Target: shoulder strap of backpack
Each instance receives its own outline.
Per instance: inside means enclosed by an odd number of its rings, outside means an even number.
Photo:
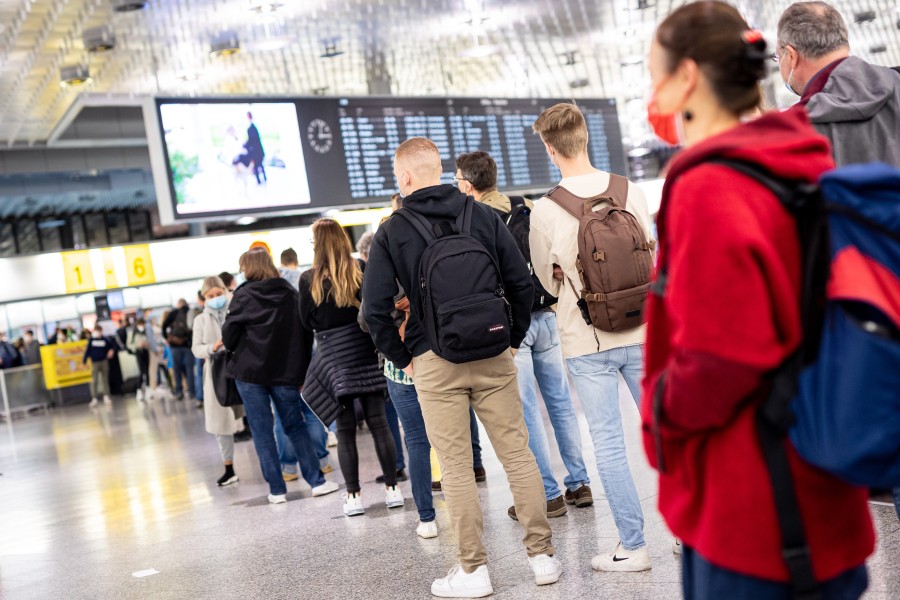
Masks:
[[[557,186],[548,191],[545,195],[563,208],[577,219],[589,213],[598,202],[607,201],[611,206],[624,209],[627,204],[628,182],[627,178],[611,173],[608,188],[601,193],[588,198],[584,198],[576,195],[561,186]]]
[[[457,231],[469,235],[471,230],[472,212],[473,214],[475,200],[470,196],[466,198],[464,207],[456,221]]]
[[[505,224],[508,226],[515,215],[528,207],[524,198],[525,197],[517,196],[508,196],[511,203],[511,210],[505,215],[504,220]]]
[[[403,218],[410,223],[425,240],[427,242],[437,238],[437,236],[431,231],[431,224],[425,217],[414,211],[406,207],[402,207],[394,213]]]
[[[781,533],[782,556],[790,576],[794,599],[817,600],[821,597],[821,589],[815,578],[810,552],[786,448],[786,439],[793,420],[790,405],[796,392],[799,374],[815,353],[818,346],[818,330],[821,326],[821,317],[814,308],[820,293],[823,299],[827,277],[828,253],[827,231],[821,196],[815,186],[802,182],[783,181],[756,164],[738,160],[720,158],[711,162],[724,165],[757,181],[773,192],[779,200],[795,217],[803,255],[802,289],[800,302],[803,325],[803,341],[800,349],[795,352],[772,374],[770,392],[756,414],[757,434],[773,488],[775,507]]]

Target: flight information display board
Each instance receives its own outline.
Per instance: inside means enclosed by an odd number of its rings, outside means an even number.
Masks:
[[[564,99],[360,97],[354,98],[156,98],[155,111],[159,126],[162,158],[154,163],[154,171],[165,171],[169,198],[159,200],[163,221],[179,221],[222,216],[279,212],[317,211],[326,208],[370,204],[383,201],[397,190],[393,174],[393,154],[399,144],[411,137],[428,137],[438,145],[443,165],[442,181],[452,183],[457,155],[478,150],[488,151],[498,164],[498,187],[501,191],[536,192],[547,190],[558,182],[561,174],[549,159],[540,138],[532,132],[532,125],[542,111]],[[626,176],[626,162],[614,99],[584,99],[576,101],[585,115],[589,131],[589,154],[594,167]],[[290,105],[296,109],[296,119],[284,112]]]

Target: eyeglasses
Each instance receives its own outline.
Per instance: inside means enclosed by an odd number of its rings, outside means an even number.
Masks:
[[[777,50],[769,57],[772,61],[773,62],[777,64],[780,63],[781,58],[778,54],[779,50],[783,50],[786,46],[781,46],[775,49]]]
[[[468,183],[468,180],[464,178],[456,178],[456,176],[453,180],[453,184],[458,187],[459,186],[459,182],[463,181],[467,181]]]

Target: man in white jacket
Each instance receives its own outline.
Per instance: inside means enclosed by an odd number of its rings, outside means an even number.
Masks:
[[[600,477],[621,541],[611,552],[594,557],[592,564],[594,569],[604,571],[644,571],[651,567],[643,532],[643,516],[640,502],[627,460],[619,402],[618,375],[622,374],[637,405],[643,371],[644,326],[619,333],[607,333],[587,324],[582,316],[574,288],[581,289],[581,281],[577,266],[579,221],[559,205],[545,197],[536,203],[531,216],[530,245],[534,270],[545,289],[558,297],[557,318],[563,354],[589,426]],[[607,191],[610,185],[610,174],[592,167],[587,151],[588,131],[583,114],[575,104],[562,103],[545,110],[533,125],[534,132],[540,135],[551,160],[560,170],[563,178],[559,185],[578,197],[589,198]],[[634,215],[645,232],[646,239],[651,239],[651,220],[642,190],[629,182],[627,196],[627,210]]]

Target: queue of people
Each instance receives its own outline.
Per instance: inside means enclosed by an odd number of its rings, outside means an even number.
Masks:
[[[341,509],[348,518],[365,514],[357,423],[364,420],[372,436],[387,508],[403,507],[404,443],[420,538],[438,538],[430,452],[435,451],[459,561],[430,587],[433,596],[475,598],[493,594],[477,481],[485,479],[476,424],[480,421],[506,473],[513,501],[507,515],[522,525],[522,541],[536,586],[555,584],[563,573],[549,520],[595,504],[574,406],[582,406],[604,496],[619,538],[589,562],[597,572],[641,572],[653,568],[641,502],[627,456],[622,407],[640,412],[646,457],[659,472],[659,509],[675,538],[671,551],[681,555],[685,598],[791,598],[796,591],[814,591],[822,598],[860,598],[868,585],[865,562],[875,547],[867,491],[816,468],[789,450],[786,463],[801,514],[805,547],[785,552],[782,525],[758,431],[758,416],[772,388],[770,376],[803,344],[801,233],[776,191],[747,173],[746,164],[784,180],[814,184],[834,166],[879,161],[900,167],[895,123],[900,110],[900,74],[851,56],[844,18],[825,2],[796,3],[784,11],[773,46],[725,1],[703,0],[675,9],[657,28],[648,61],[652,90],[647,117],[659,138],[684,147],[670,163],[656,228],[640,187],[591,165],[585,119],[576,104],[560,103],[543,111],[532,126],[562,177],[558,185],[537,202],[500,193],[496,161],[485,151],[459,155],[453,184],[441,183],[445,167],[436,144],[425,138],[410,138],[396,148],[393,168],[399,191],[392,214],[357,247],[364,260],[353,259],[351,240],[338,222],[322,218],[313,224],[313,267],[301,273],[296,251],[284,250],[278,270],[267,248],[251,248],[238,260],[244,283],[238,286],[229,273],[207,277],[201,285],[202,311],[192,317],[184,300],[163,319],[158,330],[139,319],[126,338],[141,370],[140,401],[155,387],[164,347],[170,350],[176,398],[202,391],[206,431],[215,436],[224,468],[219,487],[239,482],[234,466],[234,438],[246,419],[272,504],[284,503],[295,463],[315,498],[339,491],[328,458],[328,427],[336,424],[338,462],[346,486]],[[759,83],[774,59],[787,88],[801,99],[788,111],[766,110]],[[109,401],[103,367],[112,350],[96,329],[84,358],[92,362],[92,396]],[[224,403],[211,363],[224,356],[242,405]],[[562,490],[551,465],[554,447],[566,470]],[[0,336],[0,367],[15,359],[8,342]],[[539,408],[538,389],[554,432],[548,436]],[[201,387],[193,386],[194,359],[203,360]],[[620,405],[620,375],[628,395]]]

